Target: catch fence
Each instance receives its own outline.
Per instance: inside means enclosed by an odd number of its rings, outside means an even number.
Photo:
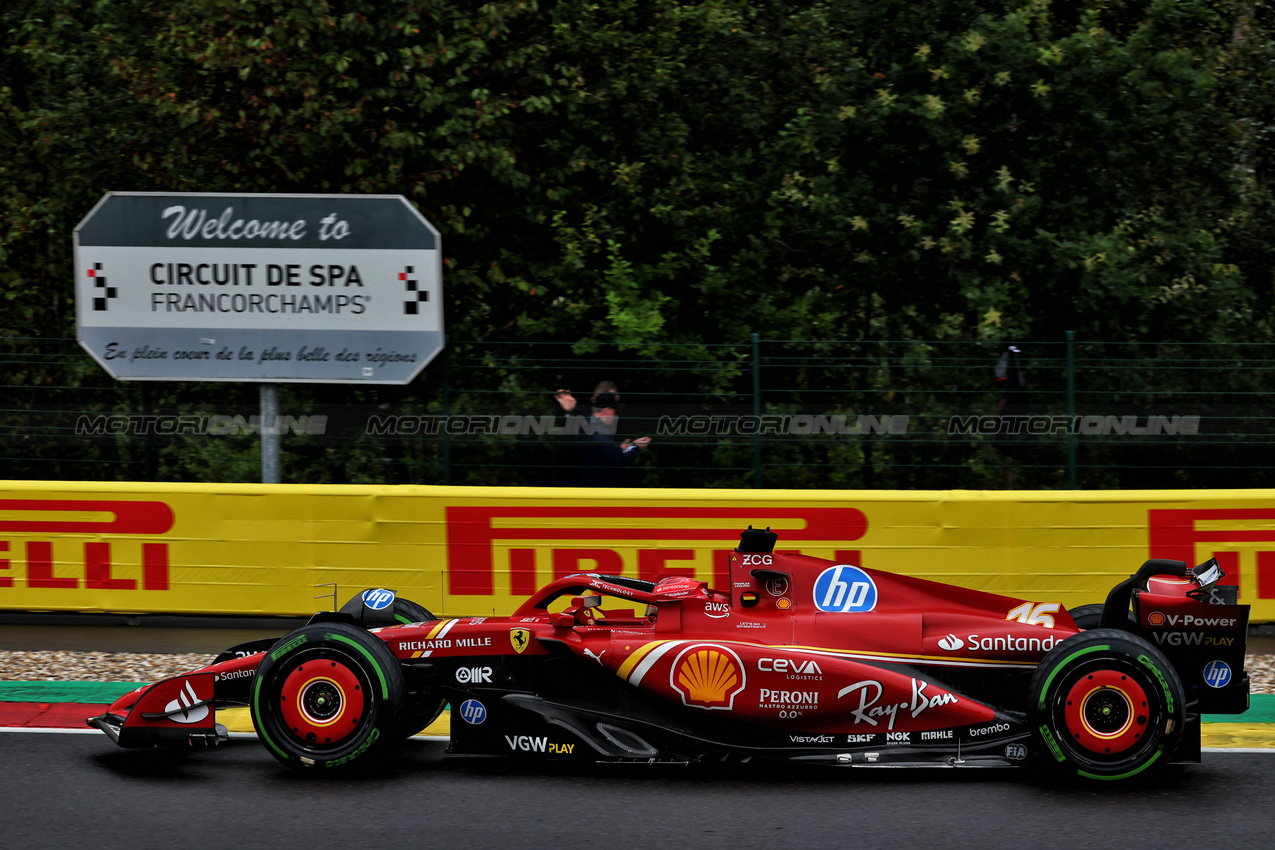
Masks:
[[[618,438],[652,437],[628,473],[633,486],[830,489],[1121,489],[1275,487],[1269,398],[1275,389],[1275,344],[1147,343],[1066,340],[1018,342],[1025,387],[1011,393],[993,374],[1008,349],[1003,342],[916,340],[774,340],[755,337],[731,343],[627,345],[453,340],[410,386],[282,385],[279,390],[283,481],[301,483],[382,483],[569,486],[578,483],[580,437],[553,398],[557,389],[571,390],[584,411],[597,382],[613,380],[620,388]],[[256,482],[260,475],[258,387],[248,384],[113,381],[71,339],[0,336],[0,373],[7,390],[0,408],[0,453],[9,479]]]

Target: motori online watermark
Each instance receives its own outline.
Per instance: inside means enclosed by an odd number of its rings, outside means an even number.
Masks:
[[[1201,415],[1124,415],[988,415],[952,416],[948,418],[946,432],[950,435],[1032,435],[1037,436],[1057,434],[1105,435],[1137,435],[1198,436]]]
[[[907,434],[909,417],[903,416],[712,415],[660,416],[655,425],[654,436],[674,436],[784,434],[795,435],[828,434]],[[378,436],[439,435],[474,435],[485,434],[515,436],[538,435],[573,436],[606,433],[609,426],[597,420],[574,416],[563,419],[547,415],[374,415],[367,418],[365,434]]]
[[[655,433],[659,436],[752,435],[790,435],[799,436],[823,434],[840,435],[884,434],[902,435],[908,433],[910,417],[906,415],[843,415],[765,414],[761,415],[703,415],[661,416]]]
[[[653,434],[658,437],[783,435],[796,436],[913,435],[926,430],[912,427],[918,417],[906,415],[805,415],[801,414],[707,415],[659,416]],[[1050,435],[1054,434],[1191,436],[1198,434],[1202,416],[1122,415],[997,415],[949,416],[941,419],[943,432],[950,435]],[[607,425],[582,417],[559,418],[548,415],[509,415],[489,414],[467,415],[384,415],[369,415],[363,433],[373,436],[497,435],[510,436],[548,435],[553,436],[575,436],[605,433]]]
[[[80,436],[157,435],[169,436],[192,435],[228,436],[255,435],[263,432],[262,416],[254,415],[250,416],[213,414],[172,414],[152,415],[130,414],[80,415],[75,424],[75,435]],[[329,417],[325,415],[304,415],[297,417],[288,415],[275,417],[274,432],[281,435],[288,434],[321,436],[326,433]]]

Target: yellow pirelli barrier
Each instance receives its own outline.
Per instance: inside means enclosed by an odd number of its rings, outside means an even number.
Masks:
[[[318,597],[336,586],[341,600],[366,587],[388,587],[442,615],[507,614],[534,589],[558,576],[587,571],[654,579],[669,574],[693,575],[718,587],[726,586],[725,557],[746,525],[769,526],[780,532],[780,548],[1032,600],[1058,601],[1071,606],[1102,600],[1111,586],[1151,556],[1197,562],[1216,555],[1257,621],[1275,620],[1275,490],[1082,492],[625,490],[431,487],[9,482],[0,484],[0,608],[13,610],[301,616],[332,604]]]

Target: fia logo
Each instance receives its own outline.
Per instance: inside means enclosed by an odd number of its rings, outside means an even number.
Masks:
[[[478,725],[484,722],[487,716],[487,711],[484,705],[477,700],[469,699],[462,703],[459,709],[459,713],[462,720],[467,723],[473,725]]]
[[[846,613],[859,613],[873,611],[877,602],[877,589],[871,577],[858,567],[847,565],[838,565],[824,570],[816,580],[813,593],[815,606],[819,611]]]
[[[1012,743],[1006,745],[1004,752],[1006,758],[1013,761],[1021,761],[1027,758],[1027,748],[1022,744]]]
[[[385,589],[370,589],[363,592],[362,597],[363,602],[366,607],[372,610],[382,610],[388,607],[394,602],[396,595],[393,591]]]

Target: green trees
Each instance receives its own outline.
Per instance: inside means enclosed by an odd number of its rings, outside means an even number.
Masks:
[[[705,360],[711,343],[746,343],[751,332],[782,339],[1060,340],[1066,328],[1089,340],[1268,340],[1272,273],[1270,176],[1275,83],[1270,10],[1262,0],[1121,0],[1059,4],[1038,0],[1007,2],[637,2],[218,0],[83,3],[13,0],[0,9],[0,287],[10,334],[71,335],[70,229],[105,190],[403,193],[445,234],[448,333],[455,342],[576,341],[578,353],[607,342],[655,363],[676,343],[681,360]],[[687,390],[726,392],[739,375],[705,367],[679,373]],[[518,387],[517,369],[498,380]]]

